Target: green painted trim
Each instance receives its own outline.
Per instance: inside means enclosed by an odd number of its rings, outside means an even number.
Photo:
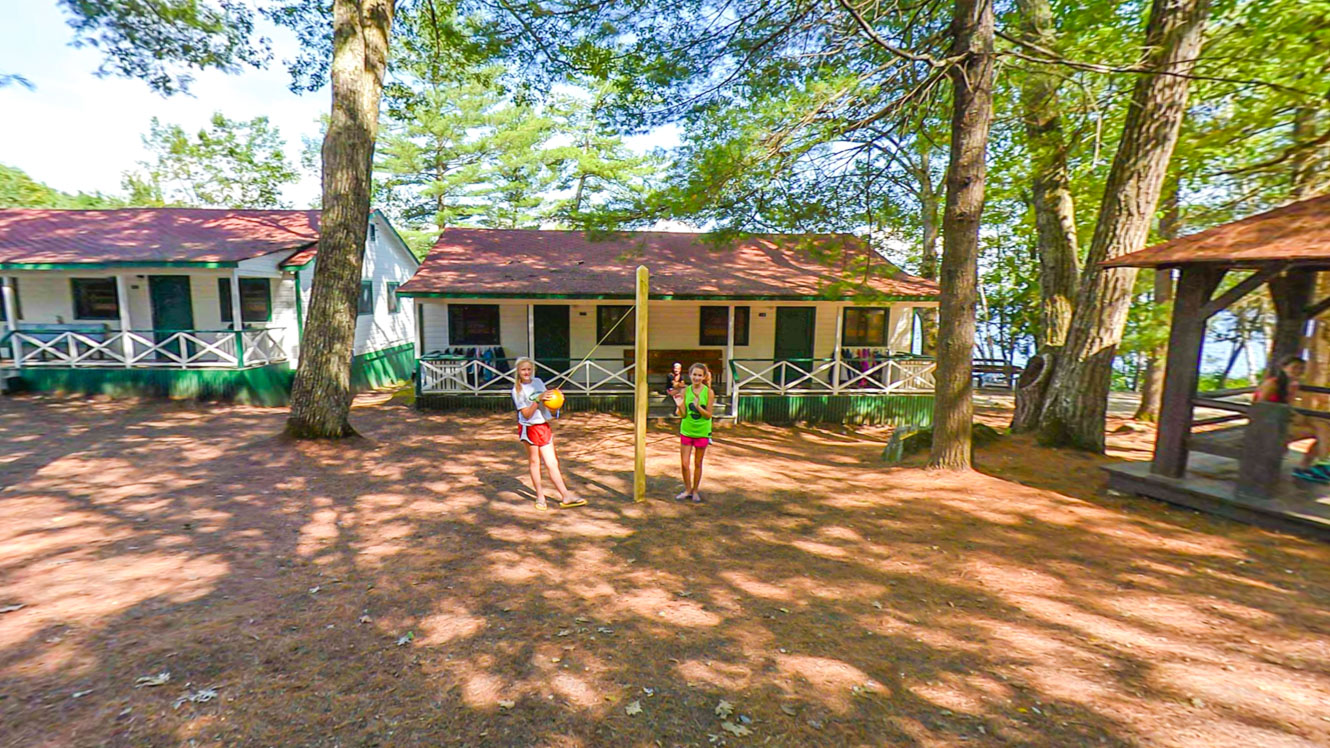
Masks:
[[[414,344],[408,343],[356,356],[352,359],[350,378],[353,391],[362,391],[400,385],[411,381],[416,368]]]
[[[239,267],[237,262],[170,261],[115,261],[113,262],[64,263],[0,263],[0,269],[11,270],[87,270],[121,268],[155,268],[160,267],[218,269]]]
[[[103,395],[113,397],[162,397],[175,399],[231,401],[262,406],[281,406],[287,403],[294,372],[286,362],[246,369],[187,370],[175,369],[86,369],[31,367],[20,370],[21,388],[28,391],[81,395]]]
[[[741,393],[738,404],[739,421],[751,421],[775,424],[808,423],[836,423],[860,425],[907,425],[932,426],[934,399],[933,395],[835,395],[745,396]]]
[[[739,421],[761,422],[784,425],[801,422],[812,423],[836,423],[860,425],[908,425],[931,426],[934,401],[933,395],[852,395],[830,396],[741,396],[739,400]],[[417,409],[434,411],[475,410],[490,412],[507,412],[513,409],[511,398],[498,393],[488,396],[417,393],[416,404]],[[567,395],[565,412],[605,412],[631,416],[634,408],[634,398],[630,395]]]
[[[297,345],[303,343],[303,312],[302,287],[300,277],[300,270],[298,267],[294,273],[295,302],[297,315],[296,323],[297,327]]]
[[[807,301],[872,303],[886,301],[937,301],[939,297],[925,296],[889,295],[860,299],[853,297],[828,298],[821,296],[730,295],[684,294],[652,294],[648,297],[653,300],[702,300],[769,301]],[[633,294],[548,294],[526,293],[471,293],[398,291],[400,297],[419,298],[473,299],[578,299],[601,300],[631,300],[635,298]]]

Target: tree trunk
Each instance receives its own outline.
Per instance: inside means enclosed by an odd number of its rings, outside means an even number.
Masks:
[[[1020,91],[1020,103],[1026,136],[1032,160],[1032,201],[1036,222],[1041,300],[1041,328],[1038,341],[1038,356],[1026,365],[1036,367],[1018,383],[1015,394],[1016,404],[1011,425],[1012,432],[1028,432],[1036,428],[1058,352],[1065,342],[1071,319],[1079,269],[1074,203],[1070,187],[1066,148],[1061,125],[1058,92],[1059,79],[1046,70],[1034,70],[1024,76]],[[1052,11],[1048,0],[1018,0],[1020,38],[1044,48],[1054,47]]]
[[[1161,337],[1161,342],[1149,351],[1146,363],[1140,403],[1134,416],[1135,420],[1154,422],[1158,420],[1163,388],[1164,364],[1167,357],[1167,337]],[[1165,208],[1160,219],[1159,232],[1162,239],[1171,240],[1178,237],[1181,229],[1180,196],[1180,178],[1171,182],[1165,198]],[[1172,309],[1173,289],[1172,270],[1165,268],[1154,269],[1152,300],[1155,318],[1160,321],[1168,319]]]
[[[1119,146],[1112,165],[1077,299],[1071,329],[1053,376],[1039,426],[1040,443],[1103,452],[1104,426],[1114,355],[1122,335],[1136,275],[1135,268],[1099,269],[1099,262],[1139,250],[1144,246],[1185,112],[1190,74],[1201,47],[1210,0],[1153,0],[1144,51],[1157,75],[1141,75],[1134,88]]]
[[[1294,161],[1292,198],[1296,200],[1308,199],[1325,191],[1330,182],[1329,170],[1325,168],[1327,152],[1325,146],[1300,150]],[[1330,379],[1330,322],[1322,315],[1312,323],[1308,344],[1308,365],[1306,381],[1324,387]],[[1295,116],[1294,142],[1308,142],[1317,136],[1318,110],[1309,107],[1299,108]],[[1320,410],[1330,409],[1330,396],[1314,393],[1303,393],[1304,407]],[[1319,272],[1315,286],[1314,300],[1330,297],[1330,272]]]
[[[938,217],[939,198],[933,184],[929,152],[930,142],[919,136],[920,159],[919,164],[919,196],[921,207],[922,241],[922,255],[919,268],[921,277],[936,281],[938,277],[938,260],[937,243],[939,234]],[[929,306],[920,310],[921,354],[931,356],[936,354],[938,331],[938,310]]]
[[[930,466],[951,470],[970,469],[973,410],[971,377],[975,330],[975,308],[978,268],[979,230],[984,201],[986,170],[985,156],[992,116],[992,91],[994,71],[994,14],[992,0],[957,0],[952,25],[952,56],[964,55],[963,61],[949,72],[953,86],[952,133],[943,228],[943,253],[940,276],[941,291],[933,437]]]
[[[1024,127],[1033,161],[1032,195],[1037,230],[1043,327],[1039,349],[1060,348],[1065,342],[1070,326],[1079,273],[1076,221],[1067,163],[1067,152],[1062,130],[1058,93],[1059,79],[1047,71],[1036,70],[1026,74],[1021,87],[1020,98]],[[1045,48],[1055,47],[1052,14],[1049,0],[1017,0],[1021,16],[1020,33],[1023,40]]]
[[[1167,343],[1166,339],[1148,352],[1141,390],[1141,400],[1133,417],[1137,420],[1157,423],[1163,389],[1164,373],[1164,363],[1167,357]],[[1156,311],[1163,314],[1165,319],[1172,306],[1173,288],[1172,271],[1165,268],[1154,269],[1152,302]]]
[[[348,420],[352,396],[350,376],[357,318],[357,305],[370,207],[371,172],[383,78],[385,72],[394,0],[333,0],[333,56],[331,68],[332,110],[323,146],[322,210],[319,245],[309,307],[292,394],[287,433],[295,438],[339,438],[355,434]]]

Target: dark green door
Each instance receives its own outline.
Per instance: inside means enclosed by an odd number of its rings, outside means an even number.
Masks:
[[[534,358],[540,363],[557,372],[564,372],[570,365],[570,307],[566,305],[534,305],[533,309],[534,343]]]
[[[815,307],[777,307],[776,313],[774,358],[781,361],[788,361],[805,371],[811,370],[813,357],[814,339]],[[783,383],[795,380],[802,376],[799,372],[787,367],[782,367],[776,381]]]
[[[194,329],[189,276],[149,276],[150,301],[155,341],[165,341],[176,331],[190,331]],[[178,356],[183,354],[179,342],[175,339],[161,349]],[[191,354],[195,347],[191,345],[185,349],[187,355]]]

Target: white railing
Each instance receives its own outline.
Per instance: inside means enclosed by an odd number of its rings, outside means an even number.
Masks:
[[[144,330],[94,332],[70,330],[20,330],[0,336],[0,364],[12,368],[35,367],[84,368],[211,368],[238,369],[262,366],[287,360],[286,355],[273,329],[152,331]]]
[[[419,391],[428,394],[503,395],[511,393],[516,383],[514,371],[500,369],[490,362],[477,359],[454,360],[425,358],[418,361]],[[568,369],[561,371],[537,362],[537,376],[550,386],[558,386],[565,394],[582,394],[613,395],[630,394],[634,392],[633,365],[623,363],[621,359],[593,359],[580,362]]]
[[[928,359],[903,358],[883,360],[863,369],[857,362],[832,359],[773,360],[769,359],[737,359],[730,362],[735,394],[907,394],[930,393],[934,390],[936,362]]]
[[[787,361],[767,359],[737,359],[730,362],[734,394],[917,394],[933,392],[936,363],[929,359],[902,358],[885,360],[863,369],[854,362],[819,359]],[[424,394],[507,395],[515,385],[515,372],[497,367],[493,362],[476,359],[425,359],[418,360],[419,391]],[[618,359],[596,359],[581,362],[563,371],[537,362],[537,375],[548,385],[557,386],[567,394],[627,395],[634,392],[633,366]]]

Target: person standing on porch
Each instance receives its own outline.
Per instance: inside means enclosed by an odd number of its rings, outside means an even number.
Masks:
[[[665,393],[673,399],[676,405],[675,416],[683,416],[683,390],[687,385],[687,381],[683,372],[683,368],[681,362],[674,362],[670,371],[667,376],[667,384]]]
[[[542,461],[549,470],[551,480],[561,497],[560,508],[569,508],[587,505],[586,501],[576,497],[568,490],[561,473],[553,442],[553,434],[549,422],[551,414],[544,402],[552,394],[541,380],[534,376],[535,366],[533,359],[522,357],[516,363],[516,382],[513,392],[513,398],[517,411],[519,427],[519,439],[527,448],[530,474],[538,510],[545,511],[548,507],[543,490],[541,478],[541,467]]]
[[[1299,466],[1292,471],[1294,478],[1321,483],[1330,483],[1330,467],[1319,463],[1325,459],[1330,448],[1330,422],[1295,413],[1291,419],[1287,441],[1292,442],[1308,439],[1314,439],[1313,443],[1302,456]],[[1293,405],[1299,395],[1300,381],[1306,370],[1306,360],[1296,355],[1290,355],[1281,359],[1273,375],[1265,379],[1259,386],[1253,396],[1253,402],[1267,402]]]
[[[704,363],[694,363],[689,369],[690,385],[683,389],[683,417],[680,428],[681,440],[681,469],[685,490],[674,498],[681,501],[691,499],[695,504],[703,501],[699,488],[702,475],[704,458],[710,443],[714,402],[714,392],[711,387],[711,373]]]

